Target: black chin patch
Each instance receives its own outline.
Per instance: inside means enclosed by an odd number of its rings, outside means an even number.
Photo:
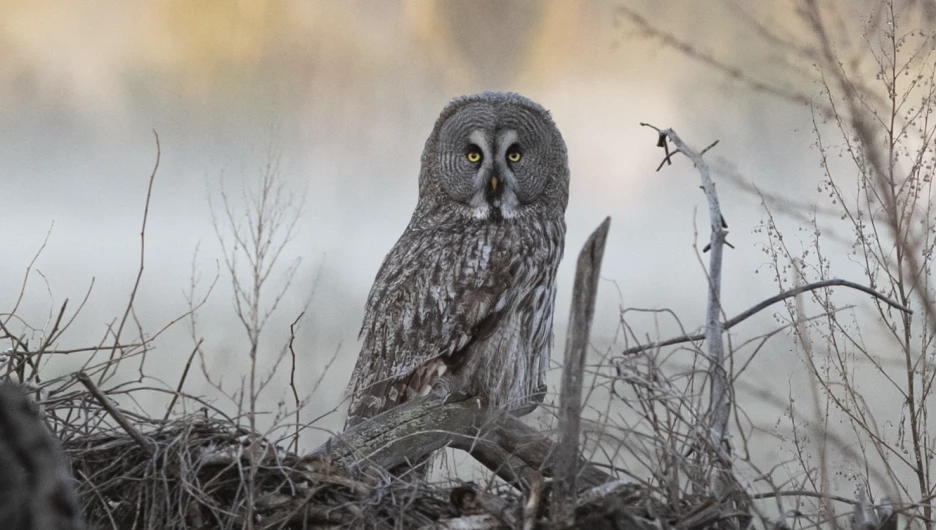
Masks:
[[[498,184],[496,189],[492,188],[490,180],[487,184],[485,190],[485,197],[487,202],[493,206],[495,199],[498,199],[502,197],[504,190],[504,182],[500,179],[498,179]]]
[[[503,220],[503,217],[500,206],[502,202],[501,199],[504,193],[504,186],[503,182],[499,180],[496,190],[491,188],[492,187],[489,181],[485,190],[485,199],[489,207],[489,219],[495,222],[499,222]]]

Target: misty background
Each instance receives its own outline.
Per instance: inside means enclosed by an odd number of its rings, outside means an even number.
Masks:
[[[201,279],[195,292],[204,294],[217,273],[218,283],[196,318],[208,370],[233,391],[247,373],[246,335],[234,312],[230,280],[212,222],[209,200],[217,205],[222,184],[236,204],[245,186],[255,186],[272,152],[288,190],[305,199],[296,234],[281,256],[282,268],[300,258],[299,270],[263,335],[261,358],[269,366],[289,337],[289,325],[305,310],[295,341],[298,391],[308,394],[333,355],[338,357],[301,415],[305,422],[327,413],[301,441],[305,450],[315,447],[344,422],[344,390],[358,352],[357,337],[367,293],[384,256],[402,232],[415,205],[420,153],[439,111],[452,97],[488,89],[524,93],[550,110],[567,143],[572,174],[566,255],[560,269],[554,365],[561,361],[576,256],[587,236],[607,215],[612,217],[593,332],[594,358],[624,346],[618,330],[621,308],[673,309],[689,332],[703,324],[708,283],[698,253],[708,240],[707,213],[697,174],[684,157],[658,172],[657,134],[638,122],[673,128],[697,149],[719,140],[712,154],[734,168],[747,186],[716,176],[731,245],[724,264],[723,306],[729,318],[778,291],[767,267],[761,200],[749,187],[820,209],[831,203],[816,189],[820,174],[809,107],[757,92],[645,36],[621,15],[618,2],[504,2],[489,0],[386,2],[119,2],[71,3],[5,0],[0,3],[0,312],[8,312],[17,301],[27,266],[49,234],[17,311],[19,326],[46,327],[67,297],[72,310],[95,279],[89,301],[58,346],[63,349],[97,345],[126,306],[139,264],[140,229],[147,184],[156,156],[154,129],[162,145],[149,213],[144,275],[133,306],[144,334],[151,335],[187,310],[185,295],[194,271]],[[797,40],[800,29],[791,4],[769,3],[627,2],[651,22],[760,77],[818,96],[821,88],[808,65],[786,65],[784,52],[750,35],[750,17]],[[779,430],[783,407],[759,398],[766,391],[785,403],[807,385],[789,333],[776,336],[746,371],[737,398],[766,431]],[[160,336],[147,358],[147,373],[173,388],[194,343],[185,319]],[[854,2],[838,8],[841,49],[860,43],[872,3]],[[630,314],[629,323],[644,340],[681,334],[673,319]],[[860,268],[847,259],[848,238],[829,249],[835,276],[866,284]],[[770,310],[730,331],[733,337],[753,337],[777,323]],[[288,371],[283,369],[261,401],[269,411],[288,398]],[[211,397],[228,407],[197,369],[188,379],[186,391]],[[785,458],[781,439],[765,435],[761,457],[768,463]],[[58,356],[47,369],[58,374],[78,368],[84,356]],[[795,239],[805,224],[801,216],[779,216],[777,222]],[[868,297],[854,297],[857,314],[872,314]],[[864,335],[873,342],[873,320]],[[140,334],[134,324],[124,337]]]

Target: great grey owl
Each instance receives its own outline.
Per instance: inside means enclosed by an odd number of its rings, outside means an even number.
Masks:
[[[517,94],[487,92],[454,99],[441,113],[425,145],[421,160],[418,204],[405,231],[384,260],[369,295],[361,333],[363,345],[349,384],[351,399],[347,428],[428,392],[434,385],[452,392],[485,398],[490,406],[502,407],[521,415],[534,409],[545,393],[544,372],[552,351],[557,268],[563,253],[569,180],[566,145],[548,112],[538,104]]]

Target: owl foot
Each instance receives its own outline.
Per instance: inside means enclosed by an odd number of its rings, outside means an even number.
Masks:
[[[443,404],[455,403],[465,401],[474,396],[462,390],[458,390],[451,380],[445,378],[441,378],[434,383],[428,395],[430,399],[439,401]]]
[[[465,392],[457,391],[449,393],[447,397],[443,400],[445,404],[458,402],[465,401],[472,397],[471,395]]]

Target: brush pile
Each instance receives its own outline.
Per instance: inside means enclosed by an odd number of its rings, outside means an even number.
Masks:
[[[303,458],[284,449],[228,419],[202,412],[164,421],[136,418],[135,436],[102,422],[91,432],[70,437],[64,445],[72,464],[86,518],[91,528],[147,529],[268,528],[294,529],[311,528],[514,528],[527,523],[531,529],[543,527],[548,519],[547,483],[522,494],[505,485],[484,489],[472,483],[440,484],[395,478],[376,469],[350,470],[317,456]],[[682,516],[658,502],[644,490],[621,480],[582,493],[578,513],[581,523],[596,528],[641,528],[657,517],[673,522],[698,515],[693,506],[676,507]]]

